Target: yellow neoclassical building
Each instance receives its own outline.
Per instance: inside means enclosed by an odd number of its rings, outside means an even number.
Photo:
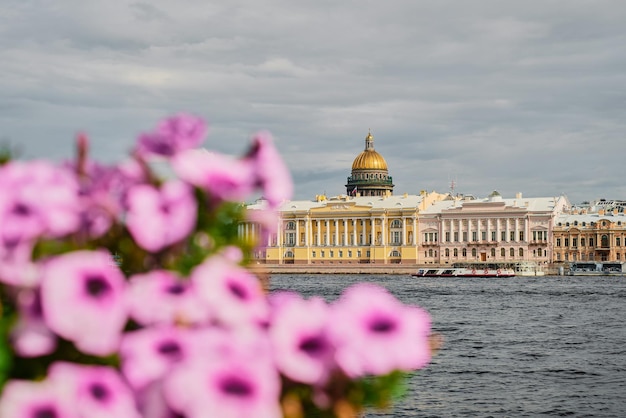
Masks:
[[[346,194],[330,198],[320,195],[311,200],[285,202],[279,209],[277,233],[270,235],[265,243],[254,254],[255,261],[270,264],[396,264],[400,263],[413,264],[418,263],[418,214],[432,204],[450,195],[433,192],[422,192],[417,195],[404,194],[399,196],[393,195],[393,184],[385,159],[374,148],[374,138],[369,132],[365,139],[365,148],[354,160],[351,173],[346,182]],[[251,224],[240,225],[240,234],[253,239],[259,229]],[[248,210],[262,210],[265,202],[261,201],[248,206]]]

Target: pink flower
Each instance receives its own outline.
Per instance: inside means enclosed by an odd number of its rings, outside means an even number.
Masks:
[[[18,309],[20,314],[16,323],[11,331],[11,340],[16,353],[23,357],[36,357],[50,354],[56,349],[57,343],[56,336],[43,321],[40,294],[38,290],[28,289],[20,289],[17,294]]]
[[[158,380],[171,371],[175,364],[179,363],[191,355],[192,353],[190,332],[182,329],[170,326],[158,326],[125,333],[120,348],[120,353],[122,360],[122,370],[124,375],[134,389],[142,389]]]
[[[260,233],[257,241],[259,246],[264,246],[268,244],[269,237],[277,231],[278,223],[280,218],[278,212],[275,210],[268,210],[265,206],[260,208],[251,210],[249,208],[246,212],[246,216],[248,220],[256,224],[260,227]],[[259,205],[266,206],[266,201],[262,201]]]
[[[138,185],[131,188],[128,194],[128,211],[126,224],[131,234],[139,246],[151,252],[156,252],[170,245],[183,240],[189,235],[195,226],[197,214],[197,205],[191,188],[183,182],[177,181],[170,181],[163,184],[159,190],[149,185]]]
[[[272,321],[269,331],[274,351],[275,362],[280,371],[292,380],[309,384],[320,385],[325,383],[334,365],[333,357],[334,353],[334,347],[327,330],[329,326],[330,309],[324,300],[317,297],[305,300],[298,295],[287,294],[290,296],[280,296],[272,315]]]
[[[130,316],[142,325],[146,325],[158,323],[172,323],[176,322],[189,323],[206,322],[209,318],[209,307],[202,303],[198,296],[193,284],[190,280],[183,279],[173,272],[161,270],[157,270],[142,274],[135,275],[130,278],[129,297],[129,310]]]
[[[145,176],[136,160],[132,160],[123,164],[112,166],[106,166],[94,161],[84,161],[83,174],[79,177],[80,185],[81,211],[80,215],[81,223],[81,230],[86,232],[89,237],[96,238],[106,233],[122,212],[128,190],[134,185],[146,182]],[[76,171],[75,165],[71,163],[67,165]]]
[[[47,162],[41,161],[31,162],[12,162],[0,167],[0,245],[11,246],[43,236],[57,238],[75,231],[79,226],[79,214],[78,183],[70,171],[56,167]]]
[[[228,325],[260,325],[268,320],[269,309],[266,298],[258,278],[242,267],[233,263],[223,256],[215,255],[206,260],[192,271],[191,279],[195,286],[201,299],[210,306],[217,320]]]
[[[224,418],[278,418],[282,416],[279,405],[280,385],[279,375],[268,357],[261,355],[253,357],[239,353],[217,357],[208,355],[205,359],[187,363],[175,369],[165,382],[164,393],[168,404],[176,411],[188,418],[217,417]]]
[[[56,333],[62,337],[74,342],[78,349],[90,354],[105,355],[113,353],[118,347],[121,332],[127,320],[127,314],[125,296],[125,279],[120,270],[111,263],[111,256],[105,251],[77,251],[56,257],[49,261],[44,268],[41,286],[42,304],[45,322]]]
[[[431,358],[428,339],[430,331],[430,316],[420,308],[404,305],[383,288],[371,284],[361,283],[348,288],[339,300],[334,302],[330,330],[336,345],[336,361],[349,377],[358,377],[370,374],[383,375],[395,370],[414,370],[425,366]]]
[[[0,245],[0,282],[16,286],[23,286],[27,287],[37,285],[40,279],[39,268],[38,264],[32,261],[32,253],[34,245],[34,241],[23,241],[14,243],[8,246]]]
[[[290,199],[293,193],[293,185],[291,176],[288,169],[274,145],[271,134],[267,132],[259,132],[253,138],[253,142],[250,150],[246,156],[245,160],[250,161],[254,168],[255,181],[255,185],[261,188],[264,197],[268,202],[271,208],[276,208],[283,202]]]
[[[136,408],[134,398],[132,393],[115,369],[103,366],[87,366],[64,362],[56,362],[50,368],[48,379],[51,383],[58,387],[63,396],[72,404],[72,408],[77,412],[80,417],[101,418],[115,417],[120,418],[141,418]]]
[[[173,170],[180,179],[208,192],[213,197],[221,200],[234,201],[244,201],[253,191],[253,167],[249,162],[233,158],[225,155],[204,150],[191,150],[179,154],[171,161]]]
[[[158,156],[171,157],[184,150],[197,147],[203,142],[207,132],[207,128],[206,123],[202,119],[192,115],[184,114],[179,114],[161,121],[158,125],[156,130],[152,132],[143,134],[139,137],[135,152],[142,157]]]
[[[72,407],[72,403],[59,392],[61,388],[47,381],[39,382],[29,381],[13,380],[7,382],[2,391],[0,398],[0,417],[15,418],[81,418]]]

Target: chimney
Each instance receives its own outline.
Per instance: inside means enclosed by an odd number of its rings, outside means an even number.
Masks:
[[[517,192],[516,195],[516,199],[522,199],[522,192]]]

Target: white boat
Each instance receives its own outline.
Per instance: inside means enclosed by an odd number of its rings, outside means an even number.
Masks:
[[[433,268],[424,268],[420,269],[415,273],[411,275],[414,277],[465,277],[488,278],[503,278],[516,276],[515,270],[508,268],[490,268],[488,267],[482,268],[478,267],[455,267]]]
[[[544,276],[545,274],[541,265],[535,262],[529,261],[519,262],[515,263],[514,269],[517,276]]]
[[[623,262],[571,262],[567,274],[571,276],[595,275],[599,276],[612,275],[626,275],[626,270]]]

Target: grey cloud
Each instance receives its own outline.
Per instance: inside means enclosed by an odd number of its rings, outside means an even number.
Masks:
[[[20,145],[27,155],[65,158],[71,154],[71,141],[77,130],[89,131],[97,157],[111,162],[126,153],[137,133],[153,126],[159,118],[176,111],[189,111],[207,118],[212,125],[207,147],[234,154],[244,152],[250,135],[261,128],[272,131],[296,181],[296,198],[309,198],[324,191],[342,193],[353,159],[363,148],[363,139],[371,127],[377,149],[386,159],[398,193],[448,189],[451,177],[458,180],[457,191],[485,195],[495,188],[505,195],[521,191],[527,196],[566,193],[573,202],[597,197],[626,198],[617,172],[625,149],[623,112],[626,107],[626,53],[623,48],[626,7],[622,2],[569,0],[546,2],[457,1],[417,2],[413,1],[291,2],[285,0],[241,1],[213,4],[198,0],[174,1],[88,3],[72,0],[54,2],[9,0],[0,4],[0,136]]]

